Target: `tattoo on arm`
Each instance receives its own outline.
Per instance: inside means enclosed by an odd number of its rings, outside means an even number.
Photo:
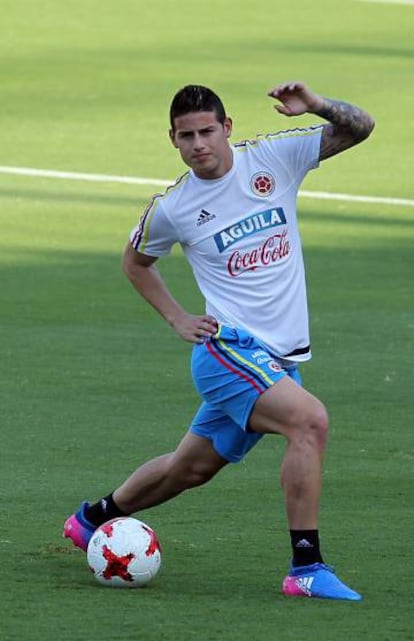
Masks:
[[[329,99],[324,99],[324,104],[316,113],[321,117],[329,121],[329,124],[324,126],[321,145],[320,156],[320,160],[330,157],[360,142],[368,137],[374,127],[374,122],[372,118],[368,113],[357,107],[348,103]]]

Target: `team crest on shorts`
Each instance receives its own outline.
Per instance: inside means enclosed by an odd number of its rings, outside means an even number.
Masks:
[[[272,360],[267,363],[267,364],[270,369],[275,372],[279,372],[283,369],[281,367],[276,361]]]
[[[251,186],[253,193],[259,196],[264,197],[268,196],[274,191],[275,187],[275,179],[270,173],[266,172],[258,172],[253,175],[251,179]]]

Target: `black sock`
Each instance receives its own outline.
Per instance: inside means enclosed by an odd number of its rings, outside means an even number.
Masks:
[[[122,516],[127,516],[124,512],[120,510],[114,501],[112,493],[109,495],[102,498],[94,504],[87,507],[84,512],[86,519],[91,523],[97,527],[114,518]]]
[[[315,563],[324,563],[320,551],[318,530],[290,530],[291,542],[293,554],[292,564],[294,567],[314,564]]]

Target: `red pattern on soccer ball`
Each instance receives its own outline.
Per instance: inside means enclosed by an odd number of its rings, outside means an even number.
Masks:
[[[101,531],[109,538],[113,536],[113,525],[111,522],[107,522],[100,527]]]
[[[129,564],[136,556],[132,553],[122,556],[118,556],[105,545],[102,548],[103,557],[107,560],[107,565],[102,576],[109,581],[113,577],[117,576],[126,581],[132,582],[133,578],[128,571]]]
[[[148,556],[152,556],[156,551],[160,551],[161,553],[161,547],[158,539],[155,533],[151,528],[147,527],[143,524],[142,527],[150,536],[150,542],[148,547],[145,553],[147,557]]]

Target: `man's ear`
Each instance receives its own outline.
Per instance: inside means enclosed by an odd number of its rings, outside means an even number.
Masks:
[[[223,124],[224,129],[226,137],[229,138],[230,138],[232,132],[232,128],[233,124],[232,125],[232,120],[230,117],[226,117]]]
[[[175,141],[175,134],[173,129],[170,129],[169,132],[169,137],[171,142],[176,149],[177,147],[177,145]]]

